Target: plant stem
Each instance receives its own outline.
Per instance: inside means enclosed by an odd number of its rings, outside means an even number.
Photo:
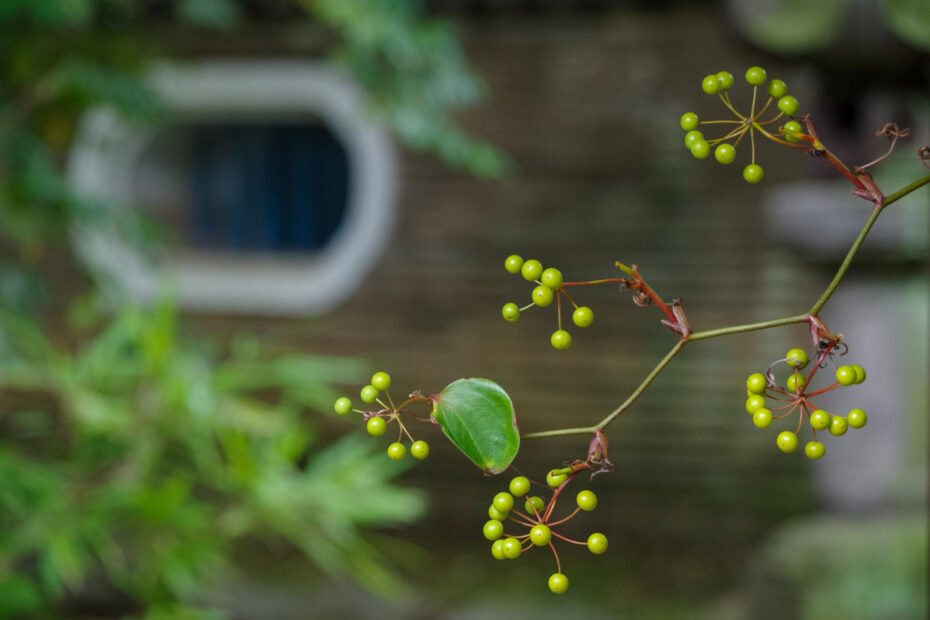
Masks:
[[[930,174],[913,182],[885,197],[880,204],[875,206],[846,255],[833,279],[824,292],[807,313],[790,316],[762,322],[738,325],[692,333],[686,337],[680,338],[672,348],[622,404],[595,425],[586,427],[576,427],[529,433],[522,436],[523,439],[530,439],[583,434],[591,434],[604,429],[634,404],[659,375],[671,362],[688,342],[696,341],[807,322],[817,315],[833,294],[847,271],[863,242],[883,209],[925,185],[930,184]]]

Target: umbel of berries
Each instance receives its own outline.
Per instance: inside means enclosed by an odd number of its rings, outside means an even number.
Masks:
[[[693,112],[685,112],[680,119],[680,128],[685,131],[684,145],[696,159],[707,159],[713,154],[715,160],[725,166],[736,162],[738,151],[749,150],[749,163],[744,166],[742,174],[747,183],[758,183],[764,179],[764,169],[757,163],[756,142],[758,137],[785,146],[807,149],[806,145],[798,144],[803,134],[802,125],[794,119],[800,107],[796,98],[788,93],[787,83],[780,79],[769,79],[766,71],[762,67],[754,66],[746,70],[744,77],[747,84],[752,87],[749,111],[741,112],[729,94],[737,81],[731,73],[725,70],[707,75],[702,79],[701,88],[705,94],[718,97],[727,112],[726,118],[703,119]]]
[[[504,320],[512,323],[518,320],[521,313],[533,307],[545,308],[555,304],[557,316],[557,329],[550,335],[550,345],[557,350],[569,349],[572,343],[572,335],[563,328],[562,306],[563,298],[573,307],[572,321],[576,327],[587,328],[594,323],[594,314],[590,307],[579,305],[567,291],[566,286],[589,284],[578,282],[565,282],[561,271],[553,267],[544,268],[541,262],[535,259],[524,260],[521,256],[515,254],[507,257],[504,263],[505,270],[514,275],[519,274],[525,280],[536,285],[531,291],[530,302],[521,307],[515,302],[507,302],[501,310]]]
[[[579,491],[575,496],[575,507],[569,514],[556,515],[558,500],[577,472],[570,467],[549,470],[546,481],[550,496],[548,501],[532,493],[532,483],[525,476],[517,476],[510,481],[507,490],[496,493],[488,510],[488,518],[481,530],[486,540],[491,541],[491,555],[498,560],[515,560],[533,549],[547,547],[555,559],[556,568],[546,581],[550,591],[556,594],[567,592],[570,584],[569,579],[563,572],[556,545],[561,543],[585,546],[593,554],[599,555],[607,551],[608,541],[604,534],[596,532],[589,535],[585,541],[572,539],[560,532],[561,527],[581,512],[594,511],[598,503],[596,495],[588,489]]]
[[[757,372],[750,374],[746,381],[747,397],[744,410],[752,416],[753,425],[761,429],[767,429],[776,421],[798,419],[793,430],[783,430],[776,436],[776,445],[783,453],[795,452],[799,445],[799,436],[804,426],[809,426],[813,438],[804,445],[804,453],[809,459],[818,460],[826,454],[826,447],[818,438],[817,432],[826,432],[837,437],[844,436],[850,427],[856,429],[864,427],[868,419],[865,410],[857,407],[850,410],[845,416],[831,412],[818,406],[814,399],[838,389],[862,383],[866,378],[866,370],[859,364],[838,365],[833,368],[834,382],[818,389],[812,389],[814,378],[829,372],[824,365],[832,363],[833,343],[819,351],[814,364],[810,364],[810,357],[805,349],[797,348],[789,349],[784,358],[774,361],[765,373]],[[783,365],[787,370],[782,381],[777,380],[776,371]]]

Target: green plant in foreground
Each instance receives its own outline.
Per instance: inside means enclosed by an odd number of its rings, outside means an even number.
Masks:
[[[607,284],[618,285],[640,307],[654,307],[663,315],[659,322],[677,336],[669,351],[624,401],[593,425],[517,434],[515,441],[494,442],[496,431],[517,429],[511,401],[495,383],[493,400],[468,383],[487,380],[463,379],[451,384],[439,395],[427,398],[416,392],[397,408],[392,401],[377,401],[378,389],[370,385],[362,390],[362,402],[378,402],[383,409],[361,413],[369,420],[398,421],[405,407],[420,401],[434,404],[432,420],[441,426],[448,437],[486,473],[502,473],[515,457],[519,441],[571,435],[591,435],[587,456],[547,472],[546,485],[554,490],[548,502],[530,493],[531,482],[522,475],[512,479],[507,491],[497,494],[488,510],[488,519],[481,531],[492,542],[491,553],[496,559],[514,559],[537,546],[548,546],[556,558],[556,572],[547,579],[552,593],[563,593],[570,587],[554,545],[555,540],[586,546],[595,555],[607,550],[607,538],[596,532],[585,541],[571,540],[555,530],[580,512],[595,508],[597,500],[592,491],[582,491],[576,498],[577,509],[566,517],[554,517],[556,502],[567,484],[583,470],[594,474],[612,470],[605,430],[631,407],[685,346],[704,340],[799,324],[808,325],[813,353],[802,347],[793,348],[763,372],[748,376],[746,409],[756,426],[767,429],[774,421],[798,414],[797,428],[779,433],[775,443],[782,452],[795,452],[806,419],[813,437],[803,448],[807,457],[816,461],[826,454],[825,444],[817,440],[817,430],[840,436],[851,428],[862,428],[868,420],[865,410],[855,407],[844,418],[817,407],[812,400],[834,390],[864,383],[867,371],[859,364],[837,364],[834,358],[848,353],[843,334],[829,330],[819,315],[840,284],[867,235],[885,209],[930,182],[928,174],[885,196],[867,170],[890,154],[898,140],[909,133],[889,122],[876,133],[892,141],[887,153],[867,164],[850,168],[822,144],[809,116],[797,116],[799,105],[782,80],[769,80],[763,68],[751,67],[744,76],[754,90],[749,114],[738,113],[727,93],[736,81],[726,70],[707,76],[702,82],[703,91],[719,97],[736,118],[723,121],[701,121],[695,113],[685,113],[680,120],[690,152],[698,159],[708,158],[713,146],[716,160],[726,165],[736,160],[736,146],[748,134],[751,148],[751,160],[742,173],[751,184],[761,181],[765,172],[756,162],[755,135],[826,160],[853,185],[853,195],[870,202],[872,209],[829,285],[806,312],[766,321],[695,331],[679,298],[668,302],[647,283],[636,265],[614,264],[624,276],[570,282],[554,267],[545,268],[541,261],[512,254],[504,260],[504,269],[531,284],[530,303],[523,306],[508,301],[500,311],[504,320],[514,324],[527,309],[555,307],[557,329],[549,337],[554,349],[566,349],[573,341],[562,320],[563,300],[573,306],[572,321],[579,329],[593,325],[594,310],[577,303],[569,288]],[[730,131],[720,138],[706,139],[697,128],[701,124],[730,124]],[[464,382],[472,399],[445,399],[441,396]],[[810,386],[832,365],[835,382],[816,390]],[[345,396],[335,402],[337,414],[351,411],[351,402]],[[758,89],[767,83],[768,100],[757,108]],[[788,374],[779,382],[773,369],[782,363],[788,367]],[[930,163],[930,147],[917,150],[923,165]],[[506,529],[512,525],[528,530],[514,535]],[[774,134],[770,126],[785,119]],[[526,496],[522,511],[516,499]],[[771,118],[763,117],[775,103]],[[378,422],[375,435],[384,431]]]

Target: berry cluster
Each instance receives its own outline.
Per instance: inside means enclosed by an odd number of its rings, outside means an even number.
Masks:
[[[680,119],[680,126],[685,132],[684,145],[696,159],[708,159],[713,148],[714,157],[719,163],[727,165],[736,160],[736,148],[745,136],[749,135],[751,155],[750,163],[743,168],[743,179],[749,183],[759,183],[764,177],[764,169],[756,163],[755,134],[782,145],[807,149],[798,143],[806,138],[801,125],[797,120],[789,120],[775,130],[770,126],[786,117],[794,117],[800,108],[797,99],[789,94],[786,83],[779,79],[768,80],[767,73],[761,66],[749,67],[745,74],[746,82],[753,87],[751,108],[747,114],[740,113],[732,102],[728,92],[735,82],[734,76],[726,71],[708,75],[702,81],[701,88],[706,94],[717,95],[725,106],[736,118],[701,120],[695,112],[684,113]],[[722,125],[729,128],[728,132],[720,137],[709,139],[697,127],[708,125]],[[766,85],[767,99],[759,105],[759,87]],[[776,109],[771,111],[768,118],[762,119],[774,104]]]
[[[574,308],[571,319],[577,327],[586,328],[593,324],[594,314],[590,307],[579,306],[564,288],[578,283],[565,283],[561,271],[552,267],[546,268],[536,259],[526,260],[515,254],[506,258],[504,265],[506,270],[512,274],[519,274],[527,281],[538,285],[532,290],[530,303],[521,308],[514,302],[507,302],[502,309],[502,317],[509,322],[515,322],[519,319],[520,313],[534,306],[547,307],[555,302],[557,309],[557,329],[550,337],[551,346],[558,350],[568,349],[572,342],[572,335],[562,327],[562,296],[566,298]]]
[[[571,467],[549,470],[545,483],[553,491],[548,503],[539,495],[530,495],[531,481],[523,476],[517,476],[510,481],[508,490],[496,494],[488,510],[489,520],[483,525],[483,535],[487,540],[492,541],[491,554],[497,560],[514,559],[535,547],[550,547],[556,562],[556,571],[548,578],[548,586],[551,592],[558,594],[566,592],[569,586],[569,580],[563,572],[553,538],[572,544],[586,546],[591,553],[600,555],[606,551],[608,543],[606,536],[601,533],[593,533],[584,541],[572,540],[553,529],[566,523],[582,511],[589,512],[594,510],[598,503],[596,495],[590,490],[581,490],[575,497],[576,508],[569,514],[560,518],[553,516],[560,495],[579,470]],[[526,529],[523,534],[510,534],[505,531],[504,521]],[[516,509],[516,498],[525,497],[523,510]]]
[[[825,367],[825,360],[829,358],[832,344],[818,354],[817,362],[806,375],[800,372],[809,364],[810,359],[807,352],[799,347],[789,350],[784,358],[773,363],[765,373],[756,372],[748,376],[746,383],[747,393],[745,409],[752,416],[754,425],[760,429],[768,428],[775,419],[783,419],[798,411],[799,418],[796,431],[781,431],[776,440],[777,447],[784,453],[795,452],[799,442],[798,437],[806,416],[814,438],[805,445],[804,451],[807,457],[814,460],[822,458],[826,450],[824,444],[817,440],[817,431],[828,430],[833,436],[843,436],[849,428],[863,428],[867,422],[867,414],[861,407],[850,410],[847,416],[832,414],[815,406],[810,399],[838,388],[862,383],[866,378],[866,371],[860,364],[842,365],[835,368],[835,383],[815,391],[808,391],[809,384],[820,369]],[[773,368],[779,364],[785,364],[790,372],[782,386],[775,379]],[[776,401],[770,407],[766,399]]]
[[[410,442],[409,452],[415,458],[421,460],[428,457],[430,449],[428,443],[423,440],[415,440],[400,418],[407,405],[425,399],[416,393],[408,399],[396,407],[388,391],[391,385],[391,377],[387,372],[379,371],[372,376],[369,384],[360,389],[360,398],[363,403],[380,405],[380,409],[368,411],[353,408],[351,399],[346,396],[339,397],[334,404],[336,414],[343,415],[353,412],[361,414],[366,422],[366,430],[372,436],[379,437],[385,434],[389,423],[396,423],[398,427],[398,439],[387,447],[387,456],[393,460],[402,460],[408,450],[402,440],[406,437]]]

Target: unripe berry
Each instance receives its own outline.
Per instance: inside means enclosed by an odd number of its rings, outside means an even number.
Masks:
[[[488,509],[488,515],[490,519],[497,520],[503,522],[508,518],[509,512],[501,512],[492,504]]]
[[[510,493],[504,492],[499,492],[494,498],[492,503],[495,508],[502,513],[509,513],[512,509],[514,505],[514,498]]]
[[[788,95],[780,98],[777,104],[778,109],[788,116],[792,116],[796,114],[799,107],[799,102],[792,96]]]
[[[824,444],[818,441],[809,441],[805,446],[805,455],[812,460],[820,460],[825,454],[825,448]]]
[[[379,392],[374,386],[370,385],[365,385],[360,391],[360,397],[363,402],[367,404],[373,403],[378,398]]]
[[[382,436],[386,430],[386,421],[381,417],[372,417],[367,420],[366,427],[367,432],[372,436]]]
[[[370,384],[378,390],[381,391],[385,391],[389,389],[391,384],[391,378],[389,374],[383,371],[379,371],[372,376]]]
[[[709,143],[705,140],[701,140],[695,141],[690,150],[693,157],[700,160],[708,158],[711,151]]]
[[[861,365],[855,364],[852,366],[856,374],[856,379],[855,383],[860,384],[864,382],[867,375],[865,369]]]
[[[608,545],[607,537],[601,533],[592,533],[587,540],[587,547],[591,553],[599,555],[604,553],[607,549]]]
[[[703,79],[701,87],[704,93],[711,95],[716,94],[720,89],[720,82],[716,75],[712,74],[708,75]]]
[[[753,424],[758,428],[763,429],[769,427],[772,422],[772,414],[770,410],[766,408],[758,408],[753,414]]]
[[[747,413],[752,414],[757,410],[764,407],[766,403],[764,397],[760,395],[755,394],[747,398],[745,406]]]
[[[552,347],[558,350],[563,350],[570,347],[572,340],[570,333],[564,330],[557,330],[551,335],[550,342]]]
[[[551,539],[551,530],[546,524],[538,524],[532,527],[529,534],[530,540],[535,546],[544,546],[548,545]]]
[[[749,183],[753,184],[761,182],[764,177],[764,171],[761,166],[754,164],[749,164],[744,168],[743,173],[744,180]]]
[[[863,428],[867,423],[867,414],[862,408],[855,408],[850,410],[848,416],[848,425],[854,428]]]
[[[767,86],[767,91],[770,96],[778,100],[788,94],[788,89],[786,83],[780,79],[772,79]]]
[[[505,260],[505,270],[512,274],[517,274],[521,272],[521,269],[524,263],[523,258],[520,256],[515,254],[508,256]]]
[[[761,373],[753,373],[747,378],[746,385],[748,391],[754,394],[762,395],[764,393],[767,386],[766,376]]]
[[[786,381],[786,386],[789,391],[794,392],[798,392],[803,389],[806,384],[807,380],[805,376],[799,373],[795,373],[790,375]]]
[[[695,143],[700,140],[705,139],[701,131],[695,130],[690,130],[685,134],[684,141],[684,145],[689,151]]]
[[[594,314],[592,309],[586,306],[580,306],[574,310],[572,316],[573,323],[580,328],[585,328],[593,324],[594,318]]]
[[[715,158],[719,163],[727,165],[733,163],[735,160],[736,155],[735,148],[731,145],[726,143],[722,143],[715,148],[714,153]]]
[[[559,573],[555,573],[550,576],[548,580],[548,586],[551,592],[557,594],[561,594],[567,591],[569,587],[569,582],[567,577],[563,574]]]
[[[767,73],[762,67],[756,66],[748,68],[745,74],[745,79],[750,85],[759,86],[765,83],[767,78]]]
[[[494,542],[491,547],[491,552],[493,557],[498,560],[503,560],[507,559],[503,551],[504,541],[499,539]]]
[[[734,76],[730,72],[726,71],[721,71],[716,74],[719,85],[719,90],[724,91],[729,90],[733,86],[734,82]]]
[[[798,136],[802,134],[803,130],[801,124],[796,121],[787,121],[782,127],[782,132],[784,133],[786,141],[794,143],[799,142]]]
[[[542,513],[545,506],[545,503],[541,497],[537,496],[534,496],[527,498],[524,507],[525,512],[529,515],[534,516],[538,513]]]
[[[578,493],[576,497],[576,503],[578,507],[585,511],[592,511],[597,507],[598,501],[596,496],[591,490],[583,490]]]
[[[838,367],[835,374],[837,382],[844,386],[850,386],[856,382],[857,374],[854,368],[848,365],[845,365]]]
[[[519,308],[516,303],[510,302],[504,305],[502,309],[502,315],[504,319],[508,322],[515,322],[519,319],[520,313]]]
[[[553,302],[554,296],[552,289],[544,285],[539,285],[534,288],[531,296],[534,303],[540,307],[547,307]]]
[[[800,369],[805,367],[809,362],[809,358],[807,353],[804,349],[798,348],[791,348],[786,354],[787,363],[789,367]]]
[[[681,116],[680,121],[680,127],[685,131],[690,131],[695,129],[699,124],[699,119],[698,115],[692,112],[687,112]]]
[[[524,476],[517,476],[510,481],[509,486],[509,490],[512,495],[516,497],[522,497],[530,490],[531,486],[529,479]]]
[[[777,436],[776,445],[782,452],[789,453],[793,452],[797,448],[798,442],[798,438],[796,434],[790,431],[783,431]]]
[[[842,436],[848,431],[848,423],[846,419],[840,416],[833,415],[835,416],[831,416],[831,420],[829,428],[830,433],[835,436]]]
[[[547,485],[553,488],[559,487],[563,483],[564,483],[568,476],[567,473],[560,472],[559,470],[550,470],[547,474],[546,479]]]
[[[351,401],[348,397],[343,396],[337,399],[334,404],[334,409],[337,414],[343,415],[351,411],[352,406]]]
[[[486,522],[483,527],[483,534],[486,539],[490,541],[495,541],[503,537],[504,529],[502,522],[494,519],[491,519]]]
[[[413,457],[419,460],[423,460],[429,456],[430,450],[428,443],[423,440],[417,440],[410,445],[410,452]]]
[[[562,273],[557,268],[547,268],[542,273],[540,279],[543,285],[553,290],[561,288],[563,281]]]
[[[398,442],[394,442],[388,446],[387,450],[387,454],[390,459],[395,460],[402,460],[406,453],[406,448],[402,443]]]
[[[520,541],[517,538],[509,537],[503,540],[502,551],[504,556],[508,559],[516,559],[521,555],[522,549]]]
[[[543,270],[542,264],[537,260],[531,259],[524,262],[520,271],[523,278],[528,281],[534,281],[539,278]]]
[[[831,420],[831,415],[827,412],[823,410],[816,410],[810,414],[810,424],[813,429],[818,430],[825,430],[830,426]]]

